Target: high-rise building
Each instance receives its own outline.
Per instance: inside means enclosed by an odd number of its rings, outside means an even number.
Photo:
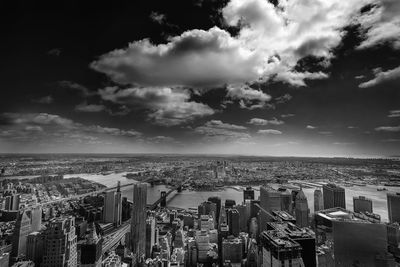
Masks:
[[[249,219],[250,209],[250,204],[249,206],[243,205],[237,205],[236,208],[239,213],[240,221],[240,231],[243,232],[248,232],[248,225],[250,218]]]
[[[246,187],[246,188],[243,192],[244,201],[247,200],[254,200],[254,189],[251,187]]]
[[[232,199],[226,199],[225,202],[225,207],[227,208],[231,208],[235,206],[236,205],[236,201]]]
[[[214,221],[216,221],[217,211],[217,205],[214,203],[210,201],[208,201],[201,203],[198,207],[198,212],[199,216],[202,215],[210,215],[213,217]]]
[[[396,222],[400,223],[400,193],[395,193],[397,194],[392,193],[388,193],[387,196],[387,200],[388,210],[389,220],[391,223],[395,223]]]
[[[207,255],[210,248],[209,243],[209,236],[207,232],[205,231],[199,231],[196,235],[196,242],[198,250],[198,255],[197,253],[198,261],[198,262],[203,263],[207,262],[208,255],[207,257]]]
[[[226,226],[228,224],[226,211],[225,206],[221,206],[219,219],[219,226],[220,228],[221,224],[225,224]]]
[[[375,223],[367,223],[363,221],[352,220],[348,221],[342,220],[335,220],[333,223],[333,237],[335,266],[341,267],[342,266],[360,266],[371,267],[376,266],[377,255],[386,255],[388,243],[387,240],[387,229],[385,224]]]
[[[78,266],[85,267],[101,267],[102,257],[102,239],[98,237],[94,223],[93,223],[91,227],[84,243],[80,244],[80,265]]]
[[[273,210],[281,210],[281,196],[280,192],[270,187],[262,186],[260,188],[260,204],[261,208],[262,208],[268,212],[270,212]]]
[[[292,199],[292,210],[293,214],[295,210],[295,203],[296,197],[299,192],[299,191],[298,189],[294,189],[291,191]]]
[[[242,250],[243,244],[241,239],[231,236],[227,238],[222,240],[222,262],[224,263],[228,262],[232,264],[240,264],[242,260],[243,256],[243,252]]]
[[[324,208],[324,202],[322,192],[320,189],[316,189],[314,192],[314,213],[320,210],[323,210]]]
[[[122,195],[120,187],[120,181],[118,181],[117,189],[115,197],[115,206],[114,211],[115,209],[114,216],[114,225],[116,226],[120,226],[122,223]]]
[[[217,209],[216,216],[216,220],[218,224],[219,222],[220,213],[221,207],[221,198],[220,198],[216,196],[212,197],[209,197],[208,200],[209,201],[216,204]]]
[[[69,267],[77,266],[77,238],[75,232],[75,219],[72,217],[66,217],[62,218],[53,219],[48,226],[48,227],[44,232],[44,251],[43,260],[41,266],[46,267],[60,266]]]
[[[228,212],[228,223],[231,236],[232,235],[236,237],[239,235],[240,229],[240,215],[237,209],[229,209]]]
[[[301,190],[300,190],[296,197],[295,218],[296,216],[296,225],[300,227],[307,227],[308,225],[308,218],[309,212],[307,199],[303,191]]]
[[[133,212],[131,222],[131,249],[137,259],[141,259],[145,256],[146,236],[146,212],[147,190],[147,185],[143,183],[139,183],[134,185],[133,196]]]
[[[26,259],[35,262],[36,266],[40,264],[42,260],[44,247],[44,237],[42,233],[38,232],[31,232],[27,237],[27,244]]]
[[[21,255],[26,255],[27,237],[32,231],[31,230],[31,219],[28,214],[28,211],[21,211],[23,212],[18,212],[18,213],[15,225],[14,232],[12,240],[12,251],[11,255],[14,257],[17,257]]]
[[[358,197],[353,197],[353,208],[354,212],[360,213],[366,212],[373,213],[373,209],[372,200],[364,197],[365,196],[360,196]]]
[[[42,209],[39,205],[31,210],[31,230],[34,231],[39,231],[41,230],[42,218]]]
[[[304,266],[311,267],[317,267],[316,256],[316,244],[315,235],[313,231],[308,228],[303,228],[301,229],[294,224],[290,222],[272,222],[268,223],[268,230],[276,230],[280,231],[286,235],[295,242],[299,243],[302,249],[301,254],[302,259],[304,263]]]
[[[284,211],[289,212],[287,213],[292,213],[292,198],[291,194],[288,190],[284,190],[286,191],[281,192],[281,210]]]
[[[263,261],[263,266],[274,267],[288,266],[297,267],[305,266],[304,265],[301,255],[301,251],[302,249],[299,243],[295,242],[286,235],[280,231],[276,230],[270,230],[268,231],[263,231],[260,236],[262,249]]]
[[[156,221],[154,217],[150,217],[146,219],[146,253],[145,251],[146,258],[151,258],[152,249],[156,242]]]
[[[345,189],[334,184],[330,183],[323,186],[323,190],[324,208],[328,209],[336,207],[340,207],[344,209],[346,209],[345,195]]]
[[[111,191],[109,191],[105,193],[104,200],[103,217],[103,221],[106,223],[113,223],[115,227],[116,226],[120,226],[121,225],[122,215],[122,198],[120,188],[120,182],[118,182],[117,192]]]

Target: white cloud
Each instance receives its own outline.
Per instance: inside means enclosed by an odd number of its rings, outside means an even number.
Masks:
[[[139,137],[143,134],[135,130],[131,129],[127,130],[117,128],[98,126],[100,125],[87,125],[76,122],[67,118],[62,117],[58,115],[45,113],[3,113],[1,116],[2,120],[6,122],[3,127],[7,128],[3,132],[13,132],[17,136],[24,136],[28,133],[35,133],[41,135],[42,137],[51,136],[56,136],[73,137],[76,135],[82,135],[95,134],[115,136]]]
[[[117,83],[145,86],[176,86],[209,87],[240,83],[257,79],[259,75],[262,58],[260,58],[256,51],[252,51],[242,46],[240,41],[230,36],[228,32],[215,27],[207,31],[201,30],[193,30],[185,32],[181,35],[171,38],[168,44],[152,45],[148,39],[131,43],[126,49],[116,50],[102,56],[96,61],[91,64],[92,68],[108,75]]]
[[[372,47],[377,45],[381,45],[387,43],[391,44],[394,48],[399,49],[400,47],[400,1],[396,0],[377,0],[373,1],[369,1],[374,4],[374,7],[368,12],[359,17],[356,21],[363,28],[364,32],[364,40],[360,43],[359,49],[363,49]]]
[[[400,117],[400,110],[391,110],[389,115],[387,116],[390,117]]]
[[[206,140],[220,141],[233,140],[240,140],[242,141],[250,139],[251,137],[249,134],[243,131],[247,127],[231,124],[226,123],[217,120],[207,121],[204,125],[194,128],[194,132],[198,134],[204,135]]]
[[[167,17],[163,14],[152,11],[150,15],[150,19],[159,24],[163,24],[165,22],[166,18]]]
[[[151,111],[147,116],[156,124],[167,126],[179,125],[193,120],[194,118],[206,116],[214,114],[215,111],[206,104],[190,101],[190,91],[185,89],[157,88],[150,87],[142,88],[136,88],[120,89],[116,87],[109,87],[99,90],[99,95],[105,100],[120,104],[126,105],[133,108],[143,108],[148,109]]]
[[[258,133],[261,134],[267,134],[278,135],[282,134],[282,132],[278,130],[272,129],[265,129],[261,130],[258,130]]]
[[[400,126],[382,126],[375,128],[375,131],[392,132],[400,132]]]
[[[252,110],[258,108],[263,108],[268,106],[267,102],[271,100],[271,96],[265,93],[261,90],[254,89],[246,85],[240,86],[242,85],[229,85],[227,88],[227,94],[226,96],[230,99],[239,100],[239,104],[241,108],[246,109]]]
[[[169,87],[182,86],[197,87],[195,88],[222,86],[226,84],[242,84],[265,80],[273,79],[285,82],[295,86],[305,86],[305,79],[322,79],[328,77],[327,73],[321,72],[316,73],[293,71],[299,59],[309,56],[322,57],[329,65],[329,61],[333,56],[331,51],[340,44],[344,34],[343,28],[353,22],[353,17],[358,15],[360,8],[374,0],[362,0],[344,1],[340,0],[292,1],[282,0],[277,7],[265,0],[231,0],[221,11],[226,24],[233,26],[241,26],[237,36],[232,36],[226,31],[217,27],[212,28],[206,31],[196,29],[187,31],[178,36],[171,37],[166,44],[152,44],[148,39],[132,42],[128,47],[107,53],[91,64],[92,68],[109,76],[114,82],[136,86]],[[153,18],[158,20],[163,19],[159,14],[153,14]]]
[[[253,118],[247,123],[255,125],[279,125],[284,124],[284,121],[279,120],[276,118],[270,119],[272,120],[267,120],[259,118]]]
[[[247,127],[233,124],[225,123],[220,120],[212,120],[205,123],[205,126],[215,128],[221,129],[234,130],[243,130],[247,129]]]
[[[368,81],[360,84],[359,85],[360,88],[366,88],[370,87],[375,86],[384,82],[397,79],[400,78],[400,66],[391,70],[383,71],[379,68],[374,70],[374,75],[375,75],[374,79]]]

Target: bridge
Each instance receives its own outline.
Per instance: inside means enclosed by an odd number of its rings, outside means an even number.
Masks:
[[[182,186],[183,186],[188,183],[191,179],[192,178],[188,178],[179,185],[177,185],[172,188],[167,192],[161,192],[161,197],[155,202],[151,205],[149,207],[150,210],[154,210],[157,206],[164,203],[165,204],[161,206],[165,206],[166,202],[166,198],[173,192],[176,190],[176,191],[181,192],[182,190]]]

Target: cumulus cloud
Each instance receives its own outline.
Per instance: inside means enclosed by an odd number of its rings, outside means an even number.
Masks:
[[[374,69],[374,73],[375,77],[373,79],[363,83],[359,84],[359,87],[362,88],[366,88],[370,87],[375,86],[382,83],[400,78],[400,66],[398,67],[390,70],[384,71],[383,72],[380,68]]]
[[[217,120],[213,120],[205,123],[204,125],[196,127],[194,130],[195,133],[200,134],[205,136],[207,140],[221,141],[232,140],[247,140],[251,138],[249,134],[243,131],[246,127],[238,125],[230,124]]]
[[[45,113],[1,113],[2,129],[2,137],[6,133],[12,132],[16,136],[27,136],[30,132],[32,138],[33,132],[43,137],[50,136],[55,137],[59,136],[73,138],[79,135],[80,136],[95,134],[114,136],[139,137],[143,134],[133,129],[128,130],[97,125],[87,125],[79,123],[67,118],[62,117],[58,115]]]
[[[253,118],[247,123],[255,125],[279,125],[284,124],[284,121],[280,120],[276,119],[278,118],[274,118],[270,120],[269,120],[258,118]]]
[[[116,83],[146,86],[175,86],[208,87],[240,83],[257,79],[260,73],[260,65],[262,60],[257,53],[242,46],[240,41],[230,36],[228,32],[215,27],[207,31],[201,30],[193,30],[185,32],[181,35],[171,38],[167,44],[154,45],[147,39],[131,43],[127,48],[116,50],[102,56],[96,61],[92,63],[91,67],[110,76]]]
[[[99,94],[103,100],[109,101],[115,103],[126,105],[133,108],[143,108],[148,109],[151,111],[148,116],[155,124],[167,126],[177,125],[188,122],[196,118],[214,114],[215,111],[207,105],[190,100],[191,95],[189,90],[184,89],[160,88],[149,87],[143,88],[134,88],[120,89],[116,87],[108,87],[99,90]]]
[[[375,127],[375,131],[390,132],[399,132],[400,130],[400,126],[381,126],[376,128]]]
[[[152,13],[151,11],[150,18],[151,20],[159,24],[163,24],[165,22],[166,18],[167,17],[163,14],[159,13],[153,11]]]
[[[371,9],[356,20],[357,23],[359,23],[363,30],[363,35],[364,39],[359,46],[359,49],[363,49],[387,43],[398,49],[400,48],[400,2],[397,0],[377,0],[373,1],[369,1],[374,5]]]
[[[313,1],[291,1],[283,0],[276,6],[265,0],[231,0],[222,10],[222,15],[227,25],[240,27],[237,35],[233,36],[225,30],[215,27],[206,31],[196,29],[187,31],[178,36],[171,37],[166,44],[153,44],[147,39],[132,42],[125,48],[115,50],[101,56],[91,64],[92,68],[107,75],[116,83],[137,86],[164,87],[186,86],[198,88],[222,86],[228,84],[242,84],[273,79],[297,86],[306,86],[305,79],[323,79],[329,76],[323,72],[303,72],[294,70],[298,60],[308,56],[313,56],[321,58],[328,62],[333,57],[332,50],[340,44],[344,34],[343,28],[353,22],[353,17],[359,15],[360,8],[374,0],[361,0],[345,1],[339,0],[325,1],[321,0]],[[163,17],[158,14],[153,14],[152,18],[159,22]]]
[[[106,110],[106,107],[104,105],[92,104],[82,103],[76,106],[75,105],[75,110],[81,112],[92,112],[90,113],[96,112],[100,112]]]
[[[247,129],[247,127],[239,125],[231,124],[222,122],[221,120],[212,120],[205,123],[205,126],[213,128],[223,129],[232,130],[243,130]]]
[[[241,108],[246,109],[252,110],[258,108],[263,108],[267,106],[267,102],[271,100],[271,96],[265,93],[261,90],[254,89],[246,85],[243,86],[239,85],[229,85],[227,88],[227,95],[226,95],[228,99],[239,100],[239,104]]]
[[[267,134],[278,135],[282,134],[282,132],[278,130],[272,129],[261,129],[263,130],[258,130],[258,133],[261,134]]]

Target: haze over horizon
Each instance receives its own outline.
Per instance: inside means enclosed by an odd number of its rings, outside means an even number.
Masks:
[[[2,16],[5,33],[1,72],[3,100],[0,109],[0,153],[148,153],[227,154],[265,156],[360,157],[384,157],[400,155],[400,0],[312,1],[223,0],[142,1],[135,3],[119,0],[110,4],[61,1],[52,4],[14,2]]]

